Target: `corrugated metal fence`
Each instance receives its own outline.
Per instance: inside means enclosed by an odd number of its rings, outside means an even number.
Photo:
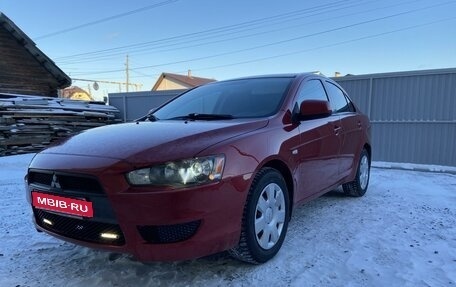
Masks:
[[[150,109],[155,108],[166,102],[170,100],[185,90],[170,90],[166,91],[145,91],[141,92],[121,93],[109,93],[109,104],[115,107],[120,111],[120,115],[121,119],[125,122],[134,120],[143,116],[147,114]]]
[[[456,166],[456,69],[431,70],[354,76],[334,78],[347,92],[360,109],[370,117],[372,127],[373,160],[380,161]]]

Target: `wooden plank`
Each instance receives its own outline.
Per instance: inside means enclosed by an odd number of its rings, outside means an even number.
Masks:
[[[49,142],[50,137],[46,136],[32,136],[28,137],[14,137],[5,139],[0,142],[0,145],[4,146],[13,145],[29,145],[35,143]]]
[[[122,121],[114,116],[118,111],[116,108],[89,102],[79,102],[72,100],[65,100],[46,97],[38,97],[19,95],[0,94],[0,156],[4,155],[25,153],[38,151],[44,148],[52,142],[90,128],[121,122]]]

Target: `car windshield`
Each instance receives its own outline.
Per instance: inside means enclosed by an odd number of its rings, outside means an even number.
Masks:
[[[173,100],[153,113],[156,119],[163,120],[175,119],[206,120],[217,120],[237,118],[242,118],[263,117],[275,114],[278,110],[285,96],[287,89],[293,79],[289,77],[276,77],[274,78],[261,78],[245,79],[217,82],[196,88],[187,92]]]

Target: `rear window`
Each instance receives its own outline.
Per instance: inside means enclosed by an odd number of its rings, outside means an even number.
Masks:
[[[153,114],[159,119],[170,119],[194,113],[199,114],[217,114],[230,115],[236,118],[263,117],[273,115],[278,111],[293,78],[280,77],[282,78],[264,78],[246,79],[218,82],[202,86],[183,94],[158,110]]]

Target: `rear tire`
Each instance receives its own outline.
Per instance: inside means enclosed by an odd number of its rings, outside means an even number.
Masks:
[[[287,230],[290,212],[289,196],[286,184],[282,175],[276,170],[272,168],[262,168],[256,175],[250,188],[243,214],[241,235],[239,243],[237,246],[229,250],[230,255],[239,260],[250,263],[255,264],[263,263],[274,257],[282,246]]]
[[[370,176],[370,162],[369,155],[366,149],[363,149],[361,153],[356,175],[355,179],[351,182],[343,184],[343,190],[345,194],[351,196],[355,197],[359,197],[363,196],[366,192],[368,187]]]

